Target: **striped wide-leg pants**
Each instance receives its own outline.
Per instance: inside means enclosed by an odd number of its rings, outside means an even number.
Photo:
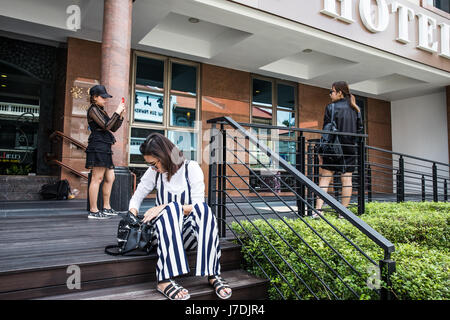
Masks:
[[[158,259],[156,269],[158,282],[176,277],[190,272],[186,254],[187,250],[197,248],[196,269],[196,276],[220,275],[220,259],[221,251],[220,249],[216,218],[206,203],[195,204],[192,213],[187,217],[184,216],[181,204],[177,202],[170,202],[156,219],[155,223],[157,240],[158,241],[157,248]]]

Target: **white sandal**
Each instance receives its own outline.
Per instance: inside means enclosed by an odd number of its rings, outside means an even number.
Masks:
[[[188,300],[190,297],[189,293],[180,298],[177,298],[177,294],[181,292],[181,291],[188,292],[187,290],[176,283],[176,282],[172,280],[169,280],[160,282],[161,283],[171,282],[170,283],[164,290],[162,290],[157,287],[157,291],[164,295],[166,297],[170,300]]]
[[[231,289],[231,288],[225,280],[219,275],[215,275],[213,276],[209,276],[208,279],[208,283],[213,286],[216,294],[219,298],[224,299],[228,299],[231,297],[232,293],[233,292],[228,293],[224,296],[221,295],[220,292],[221,291],[227,288]],[[211,283],[210,280],[214,280],[213,279],[215,280]],[[225,293],[227,292],[225,291],[224,291]]]

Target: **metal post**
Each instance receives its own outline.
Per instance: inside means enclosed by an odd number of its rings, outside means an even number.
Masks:
[[[297,141],[296,164],[296,169],[303,174],[305,173],[305,137],[303,136],[303,132],[300,132]],[[303,200],[297,197],[297,208],[299,216],[305,216],[305,204]],[[305,200],[305,185],[297,180],[296,185],[296,192]]]
[[[227,139],[226,135],[226,131],[223,127],[223,125],[221,125],[222,135],[222,171],[221,175],[222,177],[222,184],[221,188],[223,194],[222,198],[221,207],[221,219],[219,222],[219,237],[225,237],[226,235],[226,194],[225,196],[226,188],[226,175],[227,163],[226,159],[227,149],[226,139]]]
[[[426,190],[425,181],[425,177],[423,174],[421,179],[422,185],[422,202],[425,202],[426,200]]]
[[[372,202],[372,174],[371,167],[372,166],[368,165],[368,170],[367,174],[368,184],[367,186],[368,190],[368,202]]]
[[[310,142],[307,149],[307,177],[311,180],[313,179],[312,174],[313,176],[313,148]],[[309,205],[313,206],[312,193],[311,189],[307,189],[307,200]],[[312,215],[312,211],[310,207],[308,206],[307,214],[310,216]]]
[[[402,156],[400,156],[399,161],[399,169],[397,172],[397,202],[404,202],[405,200],[405,194],[404,175],[404,160]]]
[[[385,256],[384,260],[380,260],[379,265],[380,267],[381,277],[385,285],[385,286],[381,287],[380,294],[380,300],[394,300],[394,296],[391,289],[389,288],[393,285],[392,284],[390,279],[392,274],[396,271],[396,262],[390,259],[390,254],[385,254]]]
[[[447,185],[447,181],[448,180],[444,179],[444,202],[447,202],[448,200],[448,194]]]
[[[433,200],[434,202],[438,202],[438,190],[437,173],[437,168],[436,163],[433,163],[432,169],[433,183]]]
[[[313,149],[314,154],[313,161],[314,164],[313,169],[313,180],[316,185],[319,185],[319,161],[318,150],[318,146],[317,142],[316,142]],[[317,196],[314,192],[313,196],[313,200],[312,202],[314,207],[316,206]]]
[[[363,138],[359,144],[359,178],[358,199],[358,214],[362,215],[365,211],[365,151],[365,145],[364,140]]]
[[[216,188],[217,184],[217,148],[216,150],[217,142],[217,136],[214,135],[217,133],[216,124],[212,124],[211,130],[210,141],[210,149],[209,172],[208,196],[208,202],[209,206],[218,219],[217,202],[217,192]]]

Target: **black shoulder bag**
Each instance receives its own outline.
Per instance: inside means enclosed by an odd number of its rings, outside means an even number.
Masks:
[[[117,236],[118,245],[110,245],[105,248],[105,253],[115,256],[121,255],[130,256],[137,256],[148,255],[154,247],[154,242],[152,242],[155,228],[153,224],[142,223],[143,216],[136,216],[129,211],[124,215],[120,214],[122,218],[118,225]],[[110,250],[115,249],[117,250]]]
[[[338,135],[330,133],[323,133],[318,146],[318,152],[326,162],[330,163],[340,163],[343,158],[343,152],[341,144]],[[334,102],[331,107],[332,109],[331,121],[324,126],[323,130],[331,132],[338,132],[337,126],[335,120],[335,107]]]

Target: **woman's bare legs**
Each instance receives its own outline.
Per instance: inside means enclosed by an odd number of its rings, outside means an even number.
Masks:
[[[106,168],[102,167],[93,167],[92,169],[91,180],[89,187],[89,193],[90,211],[93,212],[98,212],[97,202],[98,198],[99,187],[103,179],[105,172]]]
[[[110,202],[110,197],[113,183],[115,179],[115,176],[114,169],[106,169],[105,172],[104,176],[105,178],[103,184],[102,193],[103,191],[103,208],[106,209],[111,209]]]
[[[346,172],[348,173],[344,173],[341,175],[342,189],[342,199],[341,201],[344,207],[348,207],[349,204],[351,199],[352,191],[352,172]]]
[[[333,178],[333,172],[325,169],[322,169],[322,174],[320,177],[319,182],[319,186],[324,192],[328,192],[328,188],[332,178]],[[316,208],[317,210],[321,210],[323,205],[323,200],[319,198],[316,201]]]

